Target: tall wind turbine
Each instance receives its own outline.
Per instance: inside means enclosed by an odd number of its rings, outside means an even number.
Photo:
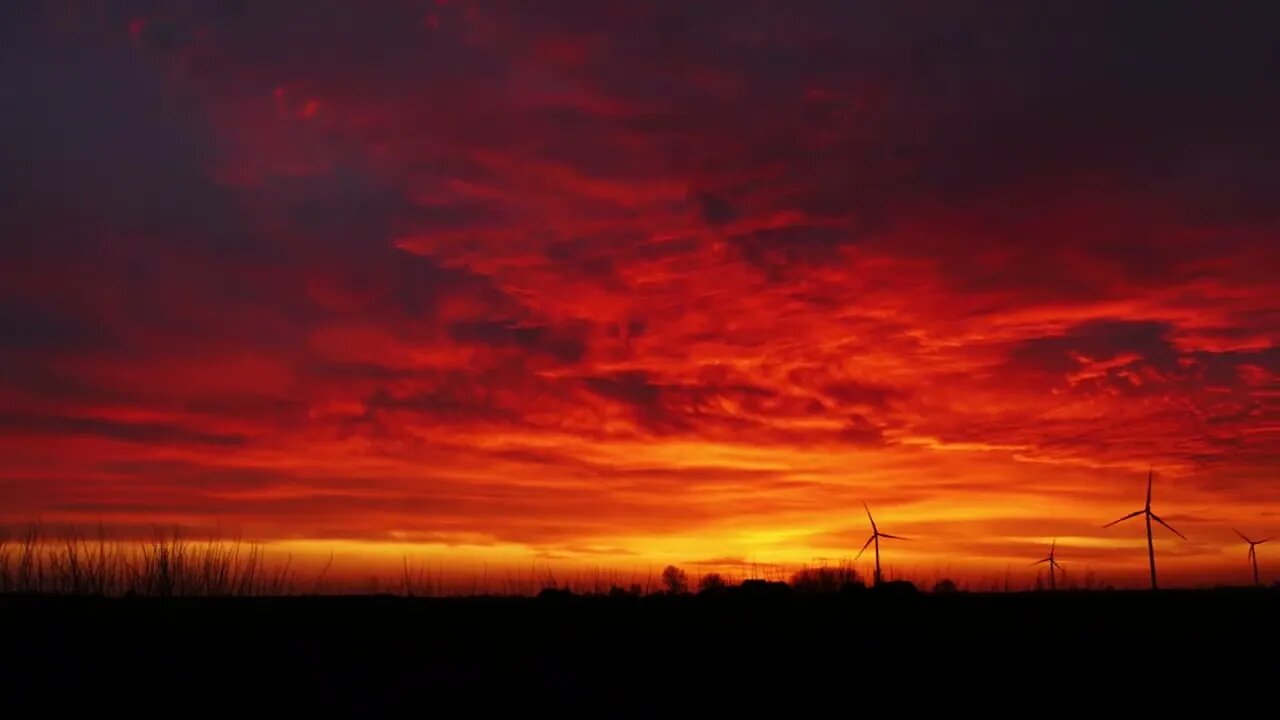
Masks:
[[[1238,530],[1235,530],[1236,534],[1240,536],[1245,542],[1249,544],[1248,557],[1252,565],[1254,585],[1260,585],[1256,546],[1268,542],[1270,538],[1255,541],[1251,540]]]
[[[1151,522],[1154,520],[1184,540],[1187,538],[1163,521],[1160,517],[1153,513],[1151,509],[1153,474],[1153,470],[1149,470],[1146,498],[1146,503],[1143,509],[1129,514],[1103,526],[1105,528],[1110,527],[1126,520],[1139,516],[1145,516],[1149,559],[1151,587],[1153,591],[1158,589],[1154,547]]]
[[[880,546],[880,539],[883,538],[903,540],[909,540],[909,538],[901,537],[885,533],[879,531],[866,503],[864,502],[864,508],[866,511],[873,531],[872,534],[855,558],[855,562],[874,541],[875,548],[875,569],[873,586],[879,586],[881,579]]]
[[[1031,564],[1035,565],[1047,564],[1049,571],[1049,587],[1050,591],[1056,590],[1056,572],[1062,572],[1065,576],[1065,572],[1057,562],[1055,558],[1056,544],[1056,539],[1055,539],[1048,554],[1045,558]]]

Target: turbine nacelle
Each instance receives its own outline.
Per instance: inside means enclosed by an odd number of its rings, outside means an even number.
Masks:
[[[1247,557],[1252,567],[1254,583],[1256,585],[1260,585],[1260,576],[1258,567],[1256,546],[1269,542],[1272,538],[1267,538],[1255,541],[1246,536],[1238,530],[1233,528],[1233,531],[1245,541],[1249,546]]]
[[[1249,544],[1251,550],[1258,545],[1268,543],[1272,538],[1267,538],[1255,541],[1250,539],[1238,530],[1232,530],[1247,543]]]
[[[1151,522],[1154,521],[1184,540],[1188,539],[1154,513],[1151,508],[1152,503],[1153,469],[1149,469],[1148,480],[1146,491],[1146,501],[1143,509],[1130,513],[1103,526],[1104,528],[1108,528],[1133,518],[1141,516],[1145,517],[1147,528],[1147,539],[1151,584],[1153,590],[1158,590],[1155,559],[1154,542],[1151,530]]]
[[[854,558],[855,562],[865,553],[866,549],[874,543],[875,545],[875,567],[874,584],[878,585],[880,581],[881,573],[879,549],[879,542],[880,538],[909,541],[909,538],[894,535],[887,533],[880,532],[866,503],[864,502],[864,507],[873,531],[871,535]]]
[[[1033,566],[1038,565],[1045,564],[1049,565],[1050,589],[1056,589],[1056,573],[1061,573],[1064,577],[1066,572],[1056,560],[1055,556],[1056,550],[1056,537],[1048,554],[1045,558],[1032,563]]]

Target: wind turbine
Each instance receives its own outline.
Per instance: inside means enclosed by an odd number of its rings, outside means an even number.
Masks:
[[[1049,587],[1050,591],[1056,590],[1056,572],[1062,572],[1065,576],[1065,572],[1057,562],[1055,558],[1056,544],[1056,539],[1055,539],[1048,554],[1045,558],[1033,563],[1033,565],[1048,564],[1049,568]]]
[[[1256,546],[1268,542],[1270,538],[1257,541],[1251,540],[1238,530],[1234,530],[1245,542],[1249,544],[1248,557],[1252,565],[1254,585],[1260,585]]]
[[[1154,547],[1151,523],[1153,519],[1184,540],[1187,538],[1163,521],[1160,517],[1152,512],[1151,507],[1153,476],[1153,470],[1149,470],[1146,498],[1146,503],[1143,509],[1129,514],[1103,526],[1105,528],[1110,527],[1124,521],[1141,515],[1145,515],[1149,559],[1151,586],[1153,591],[1158,589]]]
[[[880,539],[885,538],[903,540],[909,540],[909,538],[902,537],[880,532],[865,502],[863,503],[866,510],[873,532],[854,560],[856,561],[874,541],[875,547],[875,570],[873,587],[880,585],[881,575],[880,550]]]

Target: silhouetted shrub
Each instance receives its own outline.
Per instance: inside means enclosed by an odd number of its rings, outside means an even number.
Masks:
[[[785,595],[792,590],[786,583],[759,579],[749,579],[744,581],[738,587],[738,591],[744,594],[752,596],[778,596]]]
[[[834,594],[839,592],[847,585],[855,584],[860,585],[863,583],[855,570],[850,566],[832,567],[823,566],[814,568],[804,567],[793,574],[790,579],[789,585],[798,592],[818,594]]]
[[[700,593],[710,593],[722,591],[727,587],[727,583],[723,577],[718,573],[710,573],[702,577],[699,582],[698,587]]]
[[[889,581],[883,581],[874,588],[876,592],[884,594],[911,596],[917,595],[919,591],[917,587],[909,581],[901,580],[891,580]]]
[[[631,599],[636,597],[640,594],[638,591],[638,587],[633,586],[633,590],[629,591],[627,589],[616,586],[611,587],[608,593],[608,597],[615,599]]]
[[[959,590],[955,582],[949,579],[943,578],[934,583],[933,590],[934,594],[951,594],[959,592]]]
[[[662,585],[669,594],[677,594],[687,592],[688,588],[688,583],[687,574],[681,569],[673,565],[669,565],[662,571],[661,578]]]
[[[867,592],[868,588],[866,584],[863,581],[859,580],[857,581],[847,583],[841,588],[840,593],[842,596],[846,596],[856,595]]]

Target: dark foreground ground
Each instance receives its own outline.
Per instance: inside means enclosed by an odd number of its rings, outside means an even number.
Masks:
[[[1182,679],[1228,678],[1234,687],[1272,687],[1280,677],[1280,594],[1273,591],[1166,592],[1162,593],[887,595],[868,592],[837,596],[483,599],[428,600],[389,597],[206,599],[0,597],[0,717],[52,716],[69,704],[149,714],[158,711],[180,717],[214,713],[253,717],[284,709],[287,716],[478,717],[497,707],[523,707],[533,717],[555,708],[597,717],[646,714],[653,709],[687,708],[690,697],[732,704],[824,693],[839,705],[907,682],[901,701],[911,704],[942,682],[963,681],[997,693],[1028,680],[1055,693],[1079,694],[1081,687],[1138,682],[1142,676],[1158,677],[1166,690]]]

